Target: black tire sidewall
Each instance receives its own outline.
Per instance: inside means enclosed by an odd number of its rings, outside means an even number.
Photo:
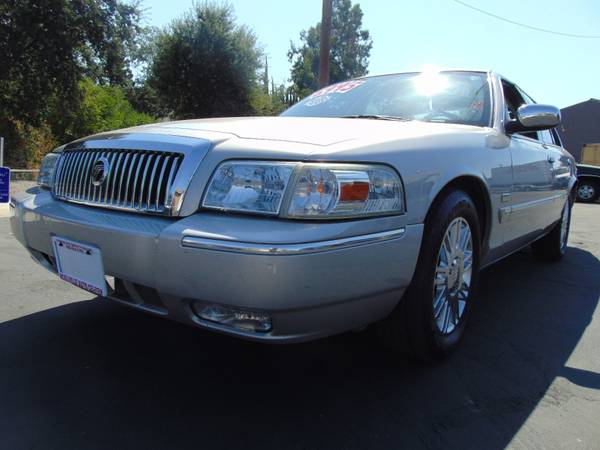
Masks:
[[[408,329],[409,343],[416,353],[420,355],[430,355],[434,357],[448,353],[455,348],[463,333],[472,307],[472,303],[478,284],[481,247],[479,220],[475,205],[467,193],[460,190],[451,191],[441,199],[433,204],[425,224],[424,235],[417,267],[408,293],[405,317],[407,321],[406,325]],[[451,333],[444,335],[440,332],[435,322],[433,311],[433,285],[439,250],[448,226],[452,221],[459,217],[464,218],[470,226],[473,240],[473,268],[468,300],[458,325]]]
[[[568,239],[570,231],[571,221],[572,207],[572,203],[571,196],[569,196],[565,204],[564,208],[568,208],[567,215],[567,222],[566,237],[563,246],[563,242],[561,234],[562,224],[562,213],[561,215],[561,219],[557,227],[558,229],[558,241],[559,251],[561,256],[565,254],[568,246]]]
[[[549,233],[532,243],[531,246],[534,256],[539,259],[553,262],[561,259],[566,254],[567,248],[568,238],[570,231],[573,200],[573,195],[569,195],[564,207],[568,209],[567,221],[566,240],[564,246],[561,236],[561,231],[563,220],[564,208],[561,212],[560,218],[553,227]]]

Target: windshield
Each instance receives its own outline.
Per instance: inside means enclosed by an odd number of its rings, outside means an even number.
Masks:
[[[409,73],[370,77],[343,82],[329,86],[314,93],[283,112],[281,116],[318,117],[342,117],[382,119],[398,118],[434,122],[442,122],[484,126],[490,126],[491,107],[490,92],[487,74],[478,72],[445,71],[447,72],[431,72]]]

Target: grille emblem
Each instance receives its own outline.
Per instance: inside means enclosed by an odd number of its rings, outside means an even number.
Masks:
[[[91,172],[91,181],[93,185],[97,187],[102,185],[108,175],[110,168],[110,164],[107,158],[101,157],[92,165]]]

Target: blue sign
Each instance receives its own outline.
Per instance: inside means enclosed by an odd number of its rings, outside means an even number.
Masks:
[[[0,167],[0,203],[9,203],[9,195],[10,173],[10,169],[6,167]]]

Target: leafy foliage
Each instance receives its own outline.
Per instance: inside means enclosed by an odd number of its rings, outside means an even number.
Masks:
[[[267,62],[252,30],[236,23],[232,8],[227,4],[205,1],[198,4],[164,30],[141,27],[140,0],[1,0],[0,5],[0,134],[6,138],[7,162],[15,167],[35,167],[46,153],[59,144],[89,134],[151,122],[156,117],[186,118],[256,114],[275,115],[317,87],[320,24],[302,32],[299,46],[292,45],[288,55],[292,65],[292,86],[276,85],[270,77]],[[362,10],[350,0],[334,0],[332,31],[332,59],[330,77],[333,82],[366,73],[371,45],[370,33],[362,28]]]
[[[261,78],[262,82],[254,86],[251,92],[250,102],[253,114],[264,116],[276,116],[282,112],[290,106],[298,101],[298,99],[290,87],[281,84],[276,86],[272,78],[269,86],[267,67],[265,64],[265,70]]]
[[[261,65],[262,51],[258,48],[256,38],[253,32],[245,26],[236,25],[231,7],[227,5],[205,2],[197,5],[181,19],[174,21],[169,28],[159,35],[155,54],[149,70],[149,85],[157,94],[160,107],[172,117],[179,118],[243,115],[251,113],[251,92],[257,81],[257,72]]]
[[[8,117],[36,126],[43,122],[48,111],[48,99],[59,94],[64,105],[77,104],[77,83],[85,75],[90,76],[98,82],[125,85],[131,78],[131,65],[135,49],[139,46],[141,28],[139,24],[140,12],[136,4],[126,4],[117,0],[3,0],[0,5],[0,119]]]
[[[333,0],[331,47],[331,54],[329,74],[330,84],[366,74],[372,44],[372,40],[368,30],[362,29],[362,10],[358,4],[352,5],[351,0]],[[321,24],[317,23],[316,25],[300,32],[300,45],[292,44],[287,56],[292,65],[291,74],[292,88],[296,95],[303,97],[318,89],[319,59],[320,36]]]
[[[141,13],[137,2],[129,3],[118,0],[2,0],[0,4],[0,132],[6,139],[7,159],[18,167],[30,166],[40,160],[40,156],[58,142],[81,136],[91,130],[96,130],[98,123],[83,124],[81,113],[88,91],[79,83],[85,77],[100,85],[123,86],[129,93],[133,85],[132,68],[139,59],[145,32],[139,23]]]
[[[5,121],[0,133],[6,137],[9,146],[5,156],[5,163],[10,167],[30,169],[38,168],[43,156],[54,148],[59,144],[48,123],[43,123],[35,127],[21,121]]]
[[[13,167],[24,168],[37,167],[44,155],[60,144],[80,137],[105,131],[128,127],[155,122],[152,116],[136,111],[126,98],[125,90],[118,86],[99,85],[87,78],[78,83],[77,91],[81,101],[72,109],[65,110],[56,98],[52,99],[49,103],[48,121],[35,126],[16,120],[5,120],[0,132],[5,136],[10,144],[7,154],[7,163]],[[62,129],[62,133],[59,137],[53,127]]]
[[[122,128],[145,124],[154,122],[154,118],[146,114],[135,111],[126,98],[123,89],[117,86],[101,86],[94,83],[89,79],[84,79],[79,85],[83,98],[78,113],[78,122],[76,128],[81,135],[87,135]]]

